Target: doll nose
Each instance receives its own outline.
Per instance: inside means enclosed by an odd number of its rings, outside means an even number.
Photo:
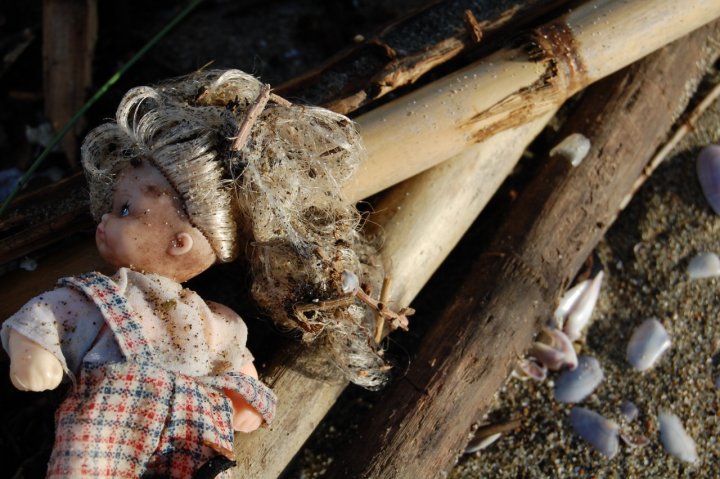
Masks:
[[[107,220],[107,219],[110,215],[110,213],[106,213],[102,215],[101,218],[100,224],[104,224]]]

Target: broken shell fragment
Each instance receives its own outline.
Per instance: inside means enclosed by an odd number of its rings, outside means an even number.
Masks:
[[[639,448],[640,447],[644,447],[648,445],[650,441],[647,437],[641,434],[636,434],[625,432],[620,433],[620,437],[627,446],[631,449]]]
[[[550,156],[560,155],[569,160],[573,167],[577,167],[587,155],[591,146],[590,140],[585,136],[579,133],[574,133],[567,136],[550,151]]]
[[[592,393],[602,381],[604,377],[603,372],[598,361],[594,357],[586,356],[581,356],[578,360],[578,366],[573,370],[566,370],[560,374],[555,383],[555,399],[560,402],[567,403],[573,403],[580,402]]]
[[[685,431],[679,418],[669,411],[660,411],[658,418],[660,429],[660,438],[663,445],[668,453],[681,460],[695,464],[698,460],[695,441]]]
[[[525,358],[518,360],[512,372],[512,375],[522,380],[525,380],[529,378],[538,381],[544,381],[547,376],[547,368],[541,364],[536,360],[532,358]]]
[[[499,432],[483,437],[475,438],[469,442],[465,450],[464,449],[464,454],[473,454],[480,451],[485,449],[492,444],[498,440],[503,434]]]
[[[350,293],[359,289],[359,280],[356,274],[348,270],[344,270],[342,274],[342,289],[343,293]]]
[[[533,345],[529,352],[530,356],[538,361],[550,370],[559,370],[566,367],[574,370],[577,365],[577,356],[571,341],[562,331],[553,328],[543,330],[538,340]]]
[[[646,320],[639,326],[635,330],[632,335],[627,347],[627,359],[634,368],[639,371],[644,371],[652,367],[666,350],[670,347],[671,343],[670,337],[665,329],[657,319],[652,318]]]
[[[604,272],[600,271],[591,281],[589,285],[578,298],[568,314],[563,326],[563,329],[571,341],[578,339],[589,322],[592,316],[599,294],[604,276]]]
[[[720,275],[720,258],[715,253],[707,252],[701,252],[690,260],[687,270],[688,276],[692,279],[697,279],[714,277]]]
[[[583,407],[574,407],[570,413],[570,420],[573,430],[577,434],[590,444],[594,449],[609,458],[614,457],[618,450],[618,434],[619,428],[617,424],[594,411]]]
[[[635,420],[639,414],[638,408],[633,402],[629,401],[625,401],[620,405],[620,410],[622,414],[629,423]]]
[[[707,201],[716,214],[720,214],[720,146],[716,145],[708,145],[700,152],[697,162],[697,173],[699,182],[702,190]]]

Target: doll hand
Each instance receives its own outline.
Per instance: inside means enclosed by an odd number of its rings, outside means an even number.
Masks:
[[[9,340],[9,355],[11,360],[10,377],[12,384],[18,389],[24,391],[41,391],[56,388],[61,382],[63,375],[62,365],[58,359],[43,347],[14,330],[11,330]]]
[[[248,433],[256,430],[261,426],[263,419],[261,415],[241,397],[231,397],[233,405],[233,429],[236,431]]]
[[[233,430],[241,432],[251,432],[259,428],[263,422],[263,419],[259,412],[247,402],[243,396],[238,393],[229,390],[225,390],[226,395],[230,398],[233,408]],[[241,372],[257,379],[258,374],[253,362],[249,362],[239,370]]]

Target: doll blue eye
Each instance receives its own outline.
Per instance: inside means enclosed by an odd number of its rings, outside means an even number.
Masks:
[[[128,216],[129,212],[129,206],[130,206],[128,202],[127,202],[121,206],[119,217],[124,217]]]

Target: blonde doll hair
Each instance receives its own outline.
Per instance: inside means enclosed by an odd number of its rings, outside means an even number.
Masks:
[[[102,124],[87,136],[82,147],[82,161],[89,185],[92,212],[96,219],[109,210],[113,184],[118,173],[138,158],[148,160],[168,179],[180,196],[188,218],[207,238],[220,261],[232,261],[239,253],[240,237],[248,236],[252,244],[250,258],[254,273],[253,296],[279,326],[300,332],[304,340],[318,342],[350,380],[368,388],[378,388],[386,381],[387,366],[377,353],[373,338],[374,314],[358,302],[340,302],[337,307],[313,309],[312,304],[326,304],[343,293],[342,272],[355,272],[362,282],[377,287],[381,275],[374,250],[358,232],[359,215],[355,207],[341,196],[341,185],[351,177],[365,154],[360,137],[350,119],[325,109],[270,101],[253,123],[249,137],[238,151],[231,149],[233,139],[264,85],[256,78],[238,70],[211,70],[168,81],[154,87],[138,87],[129,91],[118,106],[115,123]],[[296,305],[311,305],[299,314]]]

